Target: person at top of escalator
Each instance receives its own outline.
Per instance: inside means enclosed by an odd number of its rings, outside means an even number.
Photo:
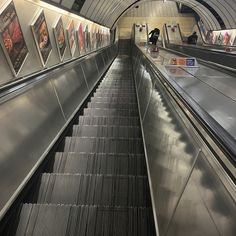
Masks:
[[[196,45],[197,43],[198,37],[196,32],[192,32],[194,33],[188,37],[187,42],[188,44],[192,44]]]
[[[151,35],[149,39],[150,42],[154,45],[156,45],[158,38],[160,34],[160,30],[157,28],[156,28],[150,32],[149,35]]]

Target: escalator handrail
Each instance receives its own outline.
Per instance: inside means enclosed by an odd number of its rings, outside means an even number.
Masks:
[[[181,101],[191,113],[202,126],[208,134],[222,151],[226,156],[232,165],[236,168],[236,140],[215,120],[204,110],[201,108],[197,102],[185,93],[185,91],[176,84],[170,82],[162,73],[157,67],[154,62],[149,59],[141,50],[141,49],[136,46],[145,57],[151,65],[154,73],[158,78],[161,77],[169,86]],[[226,171],[231,177],[234,182],[236,182],[236,176],[233,175],[221,160],[218,159]]]

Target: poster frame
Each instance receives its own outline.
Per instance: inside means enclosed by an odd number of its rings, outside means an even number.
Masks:
[[[6,1],[3,5],[0,6],[0,16],[2,15],[4,11],[8,8],[10,4],[13,4],[15,11],[16,17],[18,21],[22,35],[27,52],[24,59],[23,60],[20,66],[18,71],[16,73],[16,71],[13,64],[11,60],[8,52],[3,41],[2,32],[0,32],[0,44],[2,48],[4,54],[10,68],[14,76],[17,78],[17,77],[21,71],[28,57],[29,53],[28,47],[27,46],[26,41],[23,34],[22,27],[21,27],[19,19],[14,2],[13,0],[8,0],[10,1]]]
[[[67,37],[69,45],[70,52],[72,57],[74,56],[76,49],[76,34],[74,21],[75,20],[71,19],[68,24],[67,29],[66,27]],[[73,47],[70,46],[70,36],[69,29],[71,24],[73,24],[74,38],[74,40]]]
[[[45,13],[44,15],[44,10],[42,9],[40,9],[36,14],[34,17],[32,22],[30,26],[31,26],[31,30],[33,34],[35,44],[40,58],[42,64],[44,68],[45,68],[47,64],[49,59],[52,52],[52,48],[51,39],[50,39],[48,26],[46,20]],[[36,33],[34,29],[34,26],[39,17],[42,13],[43,13],[47,29],[48,33],[48,36],[50,41],[51,49],[48,55],[46,60],[44,61],[46,62],[44,62],[42,54],[39,46],[37,41],[37,37]]]
[[[63,61],[66,51],[67,47],[66,38],[66,36],[63,23],[62,19],[62,15],[61,17],[60,15],[56,21],[55,25],[53,27],[53,31],[54,35],[57,48],[57,49],[61,63]],[[63,32],[65,41],[64,42],[65,46],[62,56],[61,54],[58,40],[57,39],[57,29],[56,31],[57,26],[61,20],[62,22]]]
[[[79,26],[76,31],[76,35],[78,48],[80,55],[84,55],[85,53],[85,40],[83,28],[83,24],[82,21],[79,25]],[[80,42],[79,38],[80,40],[79,34],[81,33],[80,30],[81,29],[82,29],[83,45],[83,46],[82,48]]]

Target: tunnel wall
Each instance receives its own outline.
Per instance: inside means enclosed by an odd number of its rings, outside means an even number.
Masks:
[[[138,9],[134,8],[130,10],[118,21],[119,29],[120,29],[119,34],[120,38],[131,38],[131,32],[133,24],[146,24],[147,22],[149,28],[149,32],[156,27],[162,30],[164,24],[175,24],[179,23],[184,34],[188,35],[192,33],[193,28],[196,23],[195,18],[193,14],[183,14],[178,12],[177,7],[175,2],[164,2],[166,3],[155,1],[149,2],[140,5]]]
[[[37,77],[16,87],[10,89],[0,94],[0,171],[0,219],[3,215],[18,193],[17,188],[21,189],[45,157],[49,150],[55,142],[58,136],[61,134],[68,123],[79,109],[85,100],[117,54],[118,45],[114,44],[68,64]]]
[[[109,29],[94,23],[90,21],[61,9],[60,9],[41,1],[27,0],[18,0],[13,2],[14,3],[23,34],[29,53],[23,66],[20,72],[17,76],[14,76],[5,56],[2,48],[0,46],[0,86],[4,84],[9,83],[17,79],[26,77],[34,73],[39,72],[52,67],[77,58],[94,50],[95,49],[89,49],[85,52],[79,52],[77,40],[77,36],[75,39],[76,43],[76,47],[74,55],[72,56],[70,51],[69,46],[68,36],[66,30],[71,20],[75,21],[74,22],[74,27],[76,32],[82,22],[84,29],[87,25],[90,30],[96,28],[96,29],[105,30],[109,33]],[[51,53],[45,67],[42,65],[36,45],[32,32],[31,25],[42,9],[45,15],[47,26],[48,27],[50,42],[51,40],[52,49]],[[63,24],[67,47],[66,46],[64,57],[61,62],[58,52],[54,35],[53,28],[56,24],[60,16],[62,17]],[[0,12],[10,3],[9,0],[5,0],[0,2]],[[109,42],[107,42],[100,46],[103,47],[108,46]]]

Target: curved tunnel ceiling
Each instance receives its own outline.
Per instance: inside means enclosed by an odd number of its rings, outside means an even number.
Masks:
[[[127,10],[140,4],[151,0],[44,0],[62,6],[60,7],[66,8],[78,13],[83,16],[96,22],[106,26],[110,28],[114,26],[117,21]],[[216,30],[224,28],[236,28],[236,0],[168,0],[181,3],[193,9],[202,19],[208,29]],[[164,1],[162,0],[155,0],[158,1]]]

